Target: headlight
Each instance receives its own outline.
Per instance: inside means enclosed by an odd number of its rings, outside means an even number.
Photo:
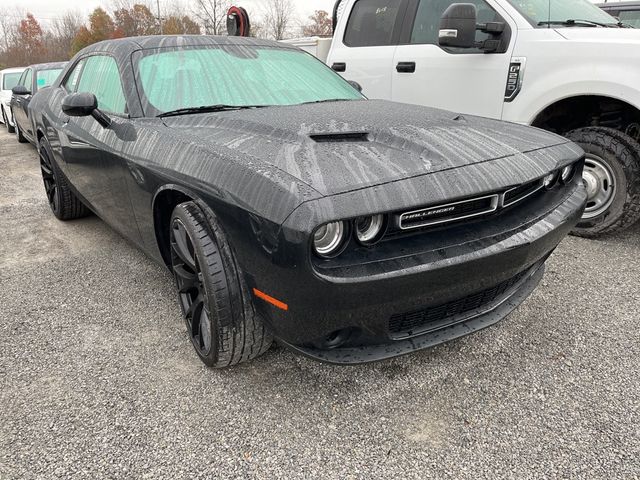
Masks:
[[[359,217],[354,221],[356,238],[360,244],[367,246],[376,243],[382,237],[384,226],[384,216],[380,214],[378,215]]]
[[[314,250],[319,256],[326,257],[331,257],[339,252],[344,243],[346,230],[344,222],[333,222],[321,226],[314,232]]]
[[[563,184],[568,184],[573,178],[575,174],[575,165],[572,164],[567,166],[562,169],[561,174],[561,180]]]
[[[559,176],[559,172],[556,171],[551,173],[544,178],[544,185],[545,189],[550,190],[555,186],[558,180]]]

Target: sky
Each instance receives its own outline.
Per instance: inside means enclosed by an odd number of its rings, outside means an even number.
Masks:
[[[14,7],[22,12],[31,12],[39,20],[45,23],[69,10],[77,11],[85,16],[98,6],[110,6],[109,0],[22,0],[18,1],[6,0],[0,0],[0,10],[11,11]],[[316,10],[322,9],[331,12],[334,4],[334,0],[293,0],[296,10],[296,14],[299,20],[304,20]],[[261,11],[266,0],[232,0],[234,5],[245,7],[251,16],[252,11]],[[160,8],[171,8],[173,0],[160,0]],[[182,0],[183,4],[188,5],[188,0]]]

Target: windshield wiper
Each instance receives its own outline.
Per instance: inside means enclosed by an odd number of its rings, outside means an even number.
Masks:
[[[320,100],[304,102],[299,104],[300,105],[314,104],[321,103],[339,102],[352,101],[356,99],[326,99],[324,100]]]
[[[264,108],[265,106],[258,105],[252,106],[244,106],[230,105],[218,104],[216,105],[204,106],[183,108],[170,111],[157,115],[160,118],[183,115],[227,111],[260,108]]]
[[[619,26],[613,23],[607,24],[593,21],[589,20],[575,19],[568,19],[566,20],[556,20],[542,21],[538,22],[537,26],[550,25],[578,26],[600,27],[611,28]]]

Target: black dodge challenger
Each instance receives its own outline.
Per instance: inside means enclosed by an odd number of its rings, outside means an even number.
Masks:
[[[476,331],[505,317],[531,293],[543,275],[545,260],[580,218],[587,197],[581,179],[584,152],[565,139],[537,129],[416,106],[367,99],[350,84],[313,57],[293,47],[255,39],[195,36],[160,36],[108,41],[90,46],[76,55],[53,86],[35,95],[30,105],[45,188],[52,211],[62,221],[82,217],[91,211],[172,271],[190,337],[198,355],[208,366],[225,367],[261,355],[274,338],[298,352],[330,363],[355,363],[377,360],[421,349]]]

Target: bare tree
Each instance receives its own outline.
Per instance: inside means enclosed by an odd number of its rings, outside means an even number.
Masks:
[[[268,0],[265,8],[264,17],[264,25],[265,33],[270,37],[276,40],[282,40],[287,36],[291,27],[294,22],[293,13],[295,10],[293,0]]]
[[[49,30],[46,34],[47,39],[46,42],[49,53],[49,60],[53,60],[60,61],[69,59],[71,55],[73,42],[76,36],[83,24],[81,20],[81,16],[78,12],[68,11],[60,17],[54,19],[50,26]]]
[[[212,35],[220,35],[226,33],[226,15],[231,5],[230,0],[195,0],[193,14],[201,21],[205,28],[205,34]]]

